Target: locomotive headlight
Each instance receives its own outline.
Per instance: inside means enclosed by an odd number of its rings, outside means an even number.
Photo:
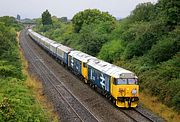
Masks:
[[[137,90],[135,89],[133,89],[132,92],[133,95],[137,94]]]

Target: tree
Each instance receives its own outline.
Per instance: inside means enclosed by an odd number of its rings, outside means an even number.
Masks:
[[[14,17],[8,16],[2,16],[4,17],[0,17],[0,22],[2,22],[6,25],[4,26],[12,26],[14,24],[18,24],[18,23]]]
[[[149,58],[151,59],[153,63],[158,63],[169,60],[170,59],[178,52],[180,51],[180,42],[179,44],[180,36],[180,28],[176,28],[174,31],[170,32],[168,36],[167,36],[161,40],[156,43],[158,44],[153,45],[152,49],[149,52]]]
[[[42,15],[42,24],[45,25],[52,25],[52,22],[51,15],[48,10],[47,10],[43,12]]]
[[[96,9],[87,9],[83,11],[78,13],[73,17],[72,21],[74,26],[75,32],[79,32],[84,24],[88,25],[91,24],[99,24],[101,22],[105,22],[109,21],[113,23],[112,24],[115,22],[115,18],[111,15],[106,12],[102,12]]]
[[[68,20],[68,18],[66,17],[61,17],[59,20],[62,22],[67,22]]]
[[[179,24],[180,20],[180,1],[178,0],[158,0],[160,1],[156,4],[156,8],[159,12],[158,16],[156,17],[158,18],[168,26],[170,30],[172,30],[176,27],[175,26]]]
[[[95,30],[98,29],[101,24],[97,25],[98,24],[91,24],[89,25],[84,25],[81,30],[79,34],[80,34],[79,43],[80,43],[82,47],[82,51],[89,54],[93,56],[96,56],[97,54],[100,50],[103,44],[108,41],[106,34],[105,34],[100,31]]]
[[[133,10],[131,14],[130,18],[135,21],[150,21],[154,16],[155,13],[156,15],[156,11],[154,11],[154,7],[155,8],[153,4],[149,2],[147,3],[142,3],[136,6],[136,9]]]
[[[149,51],[147,50],[150,50],[153,44],[155,44],[158,40],[159,37],[161,37],[161,29],[159,25],[157,24],[146,22],[139,22],[132,25],[131,24],[131,28],[130,28],[122,34],[123,40],[124,40],[128,43],[127,44],[124,54],[124,58],[126,59],[130,59],[134,57],[134,56],[138,56],[138,57],[143,55]],[[157,28],[158,27],[160,28]]]

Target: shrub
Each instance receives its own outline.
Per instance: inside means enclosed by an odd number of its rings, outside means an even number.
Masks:
[[[152,61],[154,63],[159,63],[165,61],[166,61],[171,58],[179,51],[180,51],[180,45],[179,40],[180,38],[171,37],[167,38],[167,37],[161,40],[155,45],[152,48],[149,52],[149,57]],[[179,36],[178,34],[177,36]]]
[[[111,63],[116,60],[120,59],[121,54],[123,53],[124,49],[123,41],[121,40],[114,40],[109,42],[108,42],[102,46],[102,47],[98,55],[99,58],[107,61]]]

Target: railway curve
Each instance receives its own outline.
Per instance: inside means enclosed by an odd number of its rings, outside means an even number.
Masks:
[[[146,118],[141,117],[140,113],[136,112],[136,116],[129,115],[128,110],[123,110],[116,107],[110,104],[109,104],[108,100],[104,98],[89,87],[83,83],[73,75],[66,69],[65,69],[53,59],[32,40],[27,34],[26,30],[23,30],[20,35],[20,44],[23,50],[24,54],[26,58],[29,62],[31,72],[35,72],[41,80],[45,89],[45,93],[49,98],[53,104],[60,117],[58,121],[92,121],[90,122],[99,121],[122,121],[120,122],[127,121],[156,121],[156,119],[152,120]]]

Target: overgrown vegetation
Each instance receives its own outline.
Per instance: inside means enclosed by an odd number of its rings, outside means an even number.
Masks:
[[[15,18],[6,16],[4,17],[0,17],[0,70],[0,121],[3,122],[13,122],[17,121],[21,122],[26,121],[47,121],[47,118],[44,117],[44,114],[39,105],[32,94],[32,91],[25,85],[25,81],[26,77],[23,75],[22,70],[22,65],[19,54],[18,45],[16,38],[16,31],[18,31],[22,29],[22,25],[15,20]]]
[[[139,77],[139,82],[142,90],[148,89],[150,93],[149,94],[157,96],[162,102],[170,107],[173,107],[176,111],[180,112],[180,74],[179,76],[180,68],[180,8],[180,0],[159,0],[157,4],[147,3],[143,3],[138,5],[135,10],[132,11],[131,15],[123,19],[118,21],[114,21],[114,17],[105,12],[105,19],[103,14],[96,10],[86,10],[82,12],[77,13],[73,18],[72,22],[65,22],[67,23],[60,22],[58,18],[54,17],[52,18],[53,26],[48,28],[43,27],[39,18],[35,31],[37,31],[52,39],[62,43],[73,48],[83,51],[92,55],[130,70],[135,72]],[[103,21],[99,21],[102,16]]]

